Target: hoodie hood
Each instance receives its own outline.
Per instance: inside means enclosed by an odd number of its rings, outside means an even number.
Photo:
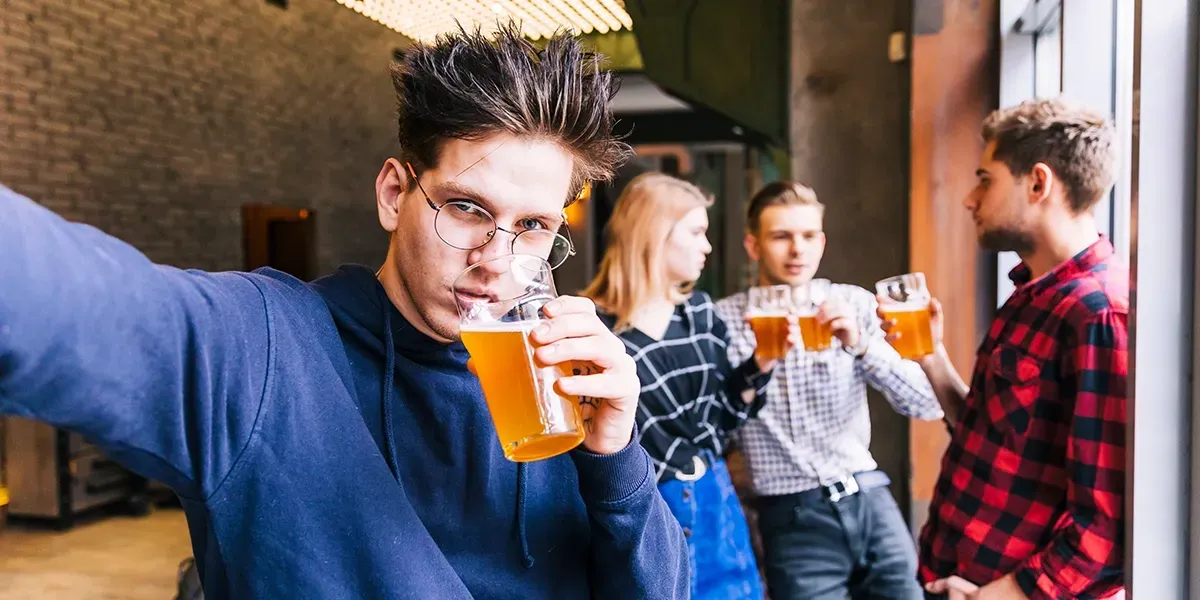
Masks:
[[[444,360],[464,366],[468,355],[461,342],[446,344],[433,340],[408,322],[388,298],[384,289],[373,270],[361,265],[346,265],[338,268],[332,274],[314,281],[309,284],[323,299],[343,335],[380,356],[386,354],[385,341],[388,334],[392,336],[395,351],[425,360]]]

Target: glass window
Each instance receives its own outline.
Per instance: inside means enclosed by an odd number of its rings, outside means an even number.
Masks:
[[[1002,44],[1001,51],[1001,106],[1011,106],[1029,98],[1061,96],[1104,112],[1113,118],[1121,136],[1122,150],[1122,170],[1111,194],[1096,206],[1095,214],[1100,230],[1110,236],[1122,257],[1129,258],[1130,232],[1130,166],[1133,65],[1133,0],[1006,0],[1001,7]],[[1014,289],[1006,274],[1020,261],[1013,253],[1003,253],[998,258],[997,306],[1002,304]]]
[[[1200,359],[1196,340],[1200,338],[1200,260],[1196,195],[1198,164],[1196,132],[1200,59],[1197,44],[1200,2],[1146,3],[1133,0],[1001,0],[1001,106],[1010,106],[1031,97],[1062,96],[1107,113],[1115,122],[1120,138],[1122,163],[1112,193],[1094,209],[1099,228],[1111,237],[1118,252],[1134,266],[1131,363],[1126,500],[1126,586],[1139,598],[1200,598],[1200,497],[1193,486],[1200,473],[1200,411],[1194,408],[1200,393]],[[999,258],[999,304],[1013,291],[1005,275],[1018,259],[1006,254]],[[1135,78],[1135,60],[1143,61]]]

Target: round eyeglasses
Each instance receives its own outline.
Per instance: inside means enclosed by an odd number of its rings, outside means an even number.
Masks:
[[[536,221],[535,227],[516,232],[498,226],[494,217],[482,207],[467,201],[451,201],[437,205],[424,190],[410,165],[405,164],[428,204],[436,213],[434,224],[435,231],[441,240],[449,246],[462,250],[473,250],[483,247],[495,238],[497,231],[502,231],[512,236],[510,251],[515,254],[529,254],[544,259],[553,270],[575,253],[565,218],[560,229],[568,234],[564,236]]]

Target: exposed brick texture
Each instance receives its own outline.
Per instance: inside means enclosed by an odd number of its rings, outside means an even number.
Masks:
[[[244,204],[269,204],[309,208],[316,214],[318,264],[322,273],[343,262],[380,263],[386,250],[386,238],[375,217],[374,180],[383,160],[395,150],[394,99],[386,69],[394,48],[405,46],[405,38],[329,0],[291,0],[286,11],[261,0],[0,0],[0,183],[43,203],[68,219],[90,223],[133,244],[157,262],[217,270],[243,267],[241,208]]]

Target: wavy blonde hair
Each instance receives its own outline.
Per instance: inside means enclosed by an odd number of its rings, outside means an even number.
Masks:
[[[662,173],[653,172],[638,175],[625,187],[617,201],[606,229],[608,244],[598,274],[582,294],[594,301],[600,308],[616,317],[615,332],[627,329],[635,312],[651,300],[665,296],[676,304],[687,300],[692,285],[675,286],[668,282],[664,248],[672,229],[687,213],[696,208],[706,208],[712,205],[712,198],[695,185]]]

